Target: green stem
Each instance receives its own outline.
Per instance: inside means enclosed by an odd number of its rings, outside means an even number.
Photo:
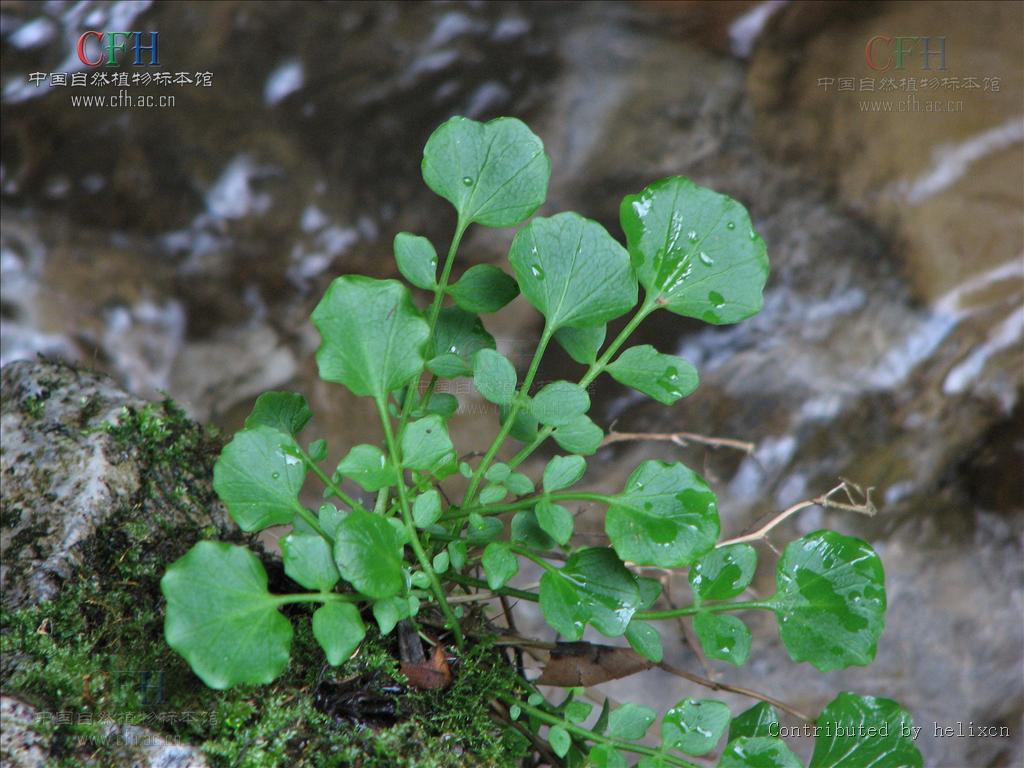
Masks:
[[[465,508],[458,508],[442,517],[442,521],[448,521],[467,517],[472,514],[479,514],[483,516],[493,515],[530,508],[536,505],[545,498],[555,502],[566,501],[590,501],[607,504],[612,503],[612,497],[603,494],[588,492],[570,492],[556,493],[533,496],[506,504],[482,506]]]
[[[428,316],[428,345],[432,342],[437,321],[454,262],[455,256],[468,225],[460,216],[457,222],[455,232],[448,251],[441,275],[434,289],[434,295]],[[415,377],[408,385],[399,421],[398,431],[399,437],[403,433],[419,383],[419,377]]]
[[[759,609],[774,609],[771,601],[740,601],[740,602],[705,604],[698,606],[690,606],[660,611],[645,611],[634,613],[634,618],[642,620],[656,620],[676,618],[695,614],[702,611],[717,613],[736,610]]]
[[[344,492],[303,449],[299,447],[300,456],[309,469],[312,470],[330,492],[345,504],[351,508],[366,511],[362,504],[357,501]]]
[[[447,580],[466,586],[482,589],[486,589],[499,595],[527,600],[533,602],[539,602],[539,596],[535,593],[507,586],[502,587],[496,590],[490,590],[488,585],[485,581],[461,575],[452,570],[444,575]]]
[[[273,596],[275,602],[279,605],[295,603],[322,602],[320,603],[337,602],[355,603],[365,599],[355,595],[343,594],[332,592],[318,592],[316,593],[299,593]]]
[[[521,386],[513,399],[511,407],[497,435],[483,458],[471,477],[464,500],[464,504],[470,504],[474,501],[477,490],[488,468],[509,434],[520,411],[538,370],[541,360],[554,332],[549,326],[545,325],[529,368]]]
[[[508,705],[514,705],[519,707],[521,711],[549,725],[561,726],[567,731],[587,741],[611,746],[618,750],[630,752],[641,755],[660,758],[665,764],[685,768],[699,768],[695,764],[656,749],[606,736],[565,720],[558,716],[551,714],[502,692],[498,692],[496,696],[501,699]]]
[[[304,507],[301,503],[296,500],[295,507],[295,511],[304,521],[329,543],[333,543],[333,538],[321,527],[317,516]]]
[[[462,649],[464,645],[461,629],[457,618],[447,600],[443,587],[421,542],[410,509],[404,479],[401,473],[401,459],[388,415],[386,401],[380,397],[376,402],[385,433],[385,439],[392,462],[399,472],[397,490],[398,499],[409,541],[424,573],[428,575],[433,593],[444,616],[452,630],[458,647]]]
[[[524,548],[516,546],[514,546],[510,549],[517,554],[526,558],[532,561],[548,572],[558,572],[557,568],[553,566],[541,557]]]
[[[655,300],[648,297],[628,323],[610,344],[602,355],[589,366],[586,372],[579,382],[579,386],[585,389],[604,371],[610,360],[646,317],[658,308]],[[554,431],[553,427],[548,426],[541,429],[533,441],[526,445],[508,462],[508,466],[513,469],[518,466],[530,456]]]

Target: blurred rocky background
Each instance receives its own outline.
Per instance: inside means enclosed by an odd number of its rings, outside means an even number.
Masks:
[[[317,380],[312,354],[319,342],[307,316],[331,278],[345,272],[392,276],[391,239],[400,229],[425,234],[443,252],[455,221],[450,207],[424,187],[418,165],[429,132],[449,115],[522,117],[544,140],[554,166],[545,215],[570,208],[602,222],[617,236],[619,199],[663,175],[684,174],[743,201],[768,243],[773,269],[761,315],[736,327],[711,328],[666,314],[641,327],[641,340],[689,358],[702,372],[698,393],[668,410],[602,380],[594,415],[605,425],[635,432],[684,430],[753,441],[754,455],[643,443],[615,445],[595,457],[588,479],[614,490],[642,457],[680,458],[704,472],[719,494],[725,531],[738,532],[762,515],[825,491],[842,476],[873,487],[883,513],[872,520],[814,509],[800,514],[774,541],[826,526],[868,537],[886,563],[890,611],[875,665],[827,674],[789,663],[768,616],[758,617],[752,662],[741,671],[711,662],[710,675],[763,690],[812,712],[844,689],[896,698],[914,714],[927,766],[954,768],[1022,764],[1022,629],[1024,225],[1024,6],[1017,3],[409,3],[5,2],[0,10],[2,42],[2,363],[47,356],[108,372],[136,397],[172,396],[195,417],[234,431],[262,390],[283,387],[303,392],[314,406],[316,430],[337,457],[378,430],[374,412],[340,388]],[[116,94],[116,86],[35,87],[31,73],[81,72],[74,43],[88,29],[159,31],[160,72],[212,72],[212,86],[149,86],[132,92],[174,95],[174,107],[122,109],[72,107],[72,94]],[[945,70],[923,69],[920,41],[899,68],[876,72],[865,59],[866,44],[875,35],[945,38]],[[650,672],[601,690],[663,708],[702,691]],[[537,336],[538,318],[520,298],[488,323],[504,351],[516,357]],[[503,260],[512,232],[471,230],[455,268]],[[464,410],[451,421],[457,444],[473,449],[495,414],[463,392]],[[1008,726],[1012,738],[934,738],[934,725]],[[669,659],[700,670],[682,627],[664,627]],[[555,353],[540,378],[567,376],[574,364]],[[599,537],[600,517],[583,509],[579,528]],[[874,50],[879,67],[894,49],[883,39]],[[771,591],[770,568],[756,588]]]

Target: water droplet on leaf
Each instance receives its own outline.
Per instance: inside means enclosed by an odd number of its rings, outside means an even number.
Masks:
[[[473,178],[469,176],[465,176],[462,180],[463,184],[468,187],[472,186],[474,182]]]

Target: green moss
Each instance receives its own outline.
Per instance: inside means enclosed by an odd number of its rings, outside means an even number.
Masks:
[[[314,697],[320,681],[381,678],[401,682],[394,639],[370,634],[356,658],[337,669],[328,668],[310,630],[309,606],[292,606],[286,610],[295,628],[292,662],[286,674],[270,686],[214,691],[205,687],[163,641],[159,579],[166,566],[201,538],[243,538],[236,529],[223,531],[211,511],[216,502],[208,481],[220,446],[215,434],[199,428],[169,402],[137,411],[128,410],[108,430],[122,448],[147,467],[139,494],[119,511],[103,535],[88,542],[80,575],[65,584],[55,601],[0,614],[3,690],[22,697],[44,712],[59,713],[58,722],[38,726],[51,737],[57,766],[115,765],[119,748],[104,737],[104,716],[145,726],[181,742],[201,745],[212,765],[235,766],[297,765],[443,768],[464,765],[510,765],[526,754],[526,744],[491,722],[488,703],[496,691],[514,689],[518,677],[497,650],[480,644],[468,651],[457,667],[454,685],[443,691],[411,691],[396,695],[397,724],[376,729],[320,712]],[[285,578],[270,566],[271,580]]]

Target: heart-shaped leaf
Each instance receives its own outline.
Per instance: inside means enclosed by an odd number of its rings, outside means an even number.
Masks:
[[[443,421],[439,416],[431,415],[408,424],[402,436],[401,443],[403,464],[408,468],[426,471],[432,471],[445,465],[454,465],[456,461],[454,448]]]
[[[612,498],[605,520],[605,528],[613,547],[622,559],[645,565],[676,567],[688,565],[713,547],[719,533],[719,518],[714,494],[699,476],[680,463],[668,464],[650,459],[639,465],[630,476],[623,491]]]
[[[245,421],[245,429],[263,425],[294,436],[306,425],[312,416],[312,412],[305,398],[296,392],[264,392],[257,398],[252,411]]]
[[[540,581],[540,607],[548,623],[568,640],[575,641],[581,639],[586,624],[590,624],[607,637],[622,635],[640,602],[640,595],[635,579],[611,550],[602,548],[583,548],[572,554],[561,569],[546,571]]]
[[[267,575],[259,559],[247,549],[219,542],[201,541],[168,568],[161,580],[161,589],[167,603],[164,633],[168,644],[185,659],[207,686],[220,690],[238,684],[263,684],[271,682],[283,672],[288,663],[293,630],[289,622],[278,610],[278,600],[267,591]]]
[[[675,749],[690,755],[701,756],[712,750],[725,732],[730,723],[731,713],[728,707],[724,703],[713,700],[699,700],[688,698],[678,703],[664,715],[661,727],[663,746],[669,749]]]
[[[349,275],[335,279],[310,316],[321,335],[321,344],[316,354],[321,378],[344,385],[357,395],[368,396],[384,401],[388,393],[401,388],[422,372],[424,364],[423,351],[429,334],[428,325],[413,304],[407,288],[396,280],[381,280]]]
[[[765,243],[755,232],[746,209],[733,199],[697,185],[689,179],[677,176],[664,179],[649,186],[637,195],[628,195],[621,203],[620,216],[633,265],[646,293],[669,311],[715,324],[734,323],[756,314],[762,307],[762,289],[770,272]]]
[[[461,117],[453,117],[436,129],[425,146],[422,166],[423,178],[432,191],[452,203],[464,225],[473,222],[492,227],[514,226],[532,215],[544,201],[550,172],[550,160],[544,152],[541,140],[520,121],[513,118],[501,118],[484,123]]]
[[[447,290],[457,305],[467,312],[480,314],[496,312],[515,298],[519,293],[519,286],[513,278],[496,266],[489,264],[479,264],[469,268],[456,283],[450,286]]]
[[[627,252],[600,224],[573,213],[562,213],[550,218],[537,218],[517,233],[508,256],[522,292],[534,307],[545,316],[548,328],[553,331],[566,326],[585,327],[600,326],[628,311],[636,304],[638,290]]]
[[[512,400],[516,390],[517,376],[512,363],[499,353],[490,349],[480,349],[473,358],[473,371],[474,383],[477,389],[486,400],[501,405],[508,405]]]
[[[562,327],[555,333],[554,338],[570,356],[574,360],[579,363],[588,365],[596,361],[598,353],[605,339],[607,327],[603,325],[585,328],[576,328],[569,326]]]
[[[223,450],[214,467],[213,487],[240,528],[245,531],[258,531],[270,526],[290,523],[300,505],[298,499],[306,474],[306,466],[297,455],[299,448],[292,437],[272,427],[261,425],[239,431]]]
[[[397,483],[397,475],[391,462],[377,446],[362,444],[353,447],[350,451],[341,461],[336,470],[336,474],[351,479],[368,492],[373,492]]]
[[[294,532],[279,540],[286,574],[299,584],[308,589],[326,592],[333,588],[340,578],[329,543],[320,535],[300,534]]]
[[[409,602],[403,597],[391,597],[384,599],[376,600],[373,604],[372,611],[379,628],[381,635],[387,635],[392,631],[399,621],[409,616]]]
[[[503,483],[510,493],[521,496],[533,493],[535,489],[533,482],[527,475],[517,472],[512,472],[504,479]]]
[[[717,768],[802,768],[802,763],[798,758],[781,739],[766,737],[740,737],[727,745],[720,758]]]
[[[809,768],[859,768],[864,765],[879,768],[920,768],[923,762],[921,755],[911,738],[913,719],[898,703],[889,699],[863,696],[845,692],[840,694],[823,710],[816,723],[819,730]]]
[[[480,318],[457,307],[444,307],[439,313],[433,341],[433,355],[426,365],[430,371],[442,378],[453,378],[472,375],[472,358],[480,349],[496,349],[495,339],[485,329]]]
[[[329,602],[315,611],[312,618],[312,627],[314,636],[325,652],[329,664],[333,666],[339,665],[348,659],[359,646],[366,634],[366,630],[358,609],[350,603]]]
[[[481,561],[486,575],[489,588],[493,590],[499,589],[515,576],[519,568],[519,562],[517,556],[512,552],[508,542],[492,542],[485,548]]]
[[[532,399],[530,410],[537,419],[539,423],[557,427],[566,425],[572,422],[579,416],[586,413],[590,407],[590,398],[586,390],[574,383],[566,381],[557,381],[543,387]]]
[[[334,555],[337,566],[342,576],[364,595],[376,599],[392,597],[401,592],[405,586],[399,540],[394,528],[382,516],[356,509],[351,512],[339,525],[336,532]]]
[[[557,725],[553,725],[549,730],[547,738],[549,744],[553,752],[559,757],[564,757],[568,753],[571,746],[571,737],[568,732],[563,726]]]
[[[692,393],[697,388],[699,381],[697,371],[688,361],[678,357],[659,353],[652,345],[644,345],[629,348],[605,369],[615,380],[640,392],[665,405],[670,405]]]
[[[437,264],[437,255],[434,247],[427,238],[406,232],[399,232],[394,239],[394,251],[399,272],[411,283],[421,289],[430,290],[435,288]]]
[[[728,739],[732,741],[742,737],[766,737],[778,735],[779,717],[774,707],[766,702],[759,702],[731,720]]]
[[[752,640],[750,631],[742,621],[736,617],[714,613],[701,612],[694,615],[693,627],[706,656],[711,658],[728,662],[738,666],[745,664],[749,656]]]
[[[822,672],[857,665],[866,665],[874,659],[878,639],[883,629],[886,604],[883,566],[877,555],[866,542],[831,531],[817,531],[789,544],[777,566],[777,592],[768,602],[777,615],[782,640],[794,662],[808,661]]]
[[[701,557],[690,569],[688,576],[691,587],[698,600],[725,600],[739,595],[750,583],[755,573],[757,562],[756,550],[748,544],[740,543],[714,549]]]
[[[546,491],[551,492],[567,488],[573,485],[581,479],[586,470],[587,464],[583,457],[576,455],[568,456],[555,456],[548,462],[543,474],[543,486]]]

